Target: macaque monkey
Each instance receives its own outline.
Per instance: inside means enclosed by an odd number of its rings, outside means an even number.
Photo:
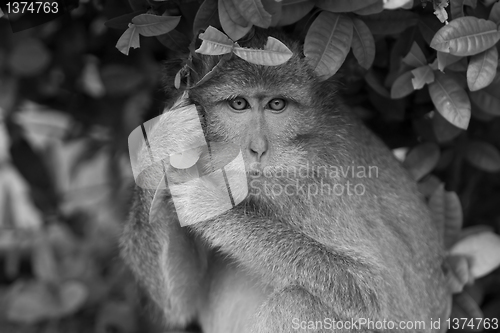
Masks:
[[[195,322],[206,333],[364,332],[436,332],[441,331],[432,321],[441,320],[441,330],[450,310],[451,298],[442,268],[444,254],[439,233],[414,182],[386,146],[342,106],[333,80],[321,81],[305,60],[300,44],[277,31],[273,35],[294,51],[292,58],[280,66],[266,66],[251,64],[234,55],[217,68],[211,78],[189,90],[189,102],[198,107],[200,120],[207,142],[229,143],[239,147],[243,157],[249,195],[229,210],[203,221],[200,216],[217,208],[218,199],[208,187],[196,194],[197,200],[180,201],[189,225],[181,226],[176,211],[180,206],[167,194],[152,208],[156,190],[137,188],[130,216],[122,238],[122,256],[163,313],[169,329],[182,329]],[[149,141],[165,149],[178,143],[183,134],[182,125],[168,118],[167,111]],[[193,68],[200,77],[212,69],[222,57],[200,55]],[[253,38],[239,44],[244,47],[263,48],[269,32],[257,30]],[[186,185],[185,194],[195,191]]]

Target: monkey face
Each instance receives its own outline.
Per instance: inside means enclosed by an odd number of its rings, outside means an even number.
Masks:
[[[249,89],[216,101],[206,108],[206,113],[208,136],[217,141],[231,142],[238,145],[243,152],[246,168],[249,172],[262,170],[262,168],[276,166],[277,161],[286,161],[301,154],[299,147],[294,147],[292,143],[298,132],[296,120],[300,113],[300,104],[289,97],[277,92],[267,92],[262,89]]]
[[[335,92],[331,83],[321,81],[307,63],[298,44],[284,36],[276,36],[294,52],[290,60],[280,66],[267,66],[252,64],[235,56],[230,59],[225,59],[223,65],[215,67],[221,57],[201,56],[194,69],[200,78],[211,71],[211,77],[203,83],[189,90],[190,101],[200,107],[204,131],[208,142],[223,142],[233,144],[240,148],[245,162],[245,168],[250,180],[260,179],[269,184],[281,181],[295,181],[296,170],[302,170],[318,163],[323,163],[320,157],[326,155],[324,141],[334,142],[345,130],[344,120],[337,117]],[[242,47],[263,48],[268,34],[257,34],[246,44],[242,42]],[[278,176],[285,174],[293,175],[286,178]],[[332,138],[332,131],[336,134]]]
[[[305,121],[314,117],[312,91],[316,79],[307,66],[302,65],[302,60],[297,56],[293,63],[270,67],[250,64],[236,57],[228,61],[224,73],[218,73],[208,82],[190,91],[190,99],[203,110],[204,128],[208,141],[233,143],[240,147],[244,158],[247,172],[262,171],[263,168],[271,168],[295,163],[306,154],[298,141],[301,134],[310,132],[311,121]],[[309,80],[297,80],[295,75],[299,69],[301,78],[308,77]]]

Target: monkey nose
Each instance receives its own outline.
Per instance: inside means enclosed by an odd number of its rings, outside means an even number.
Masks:
[[[261,162],[268,149],[267,144],[267,140],[264,138],[259,138],[252,140],[249,147],[252,157],[256,159],[258,161],[256,162]]]

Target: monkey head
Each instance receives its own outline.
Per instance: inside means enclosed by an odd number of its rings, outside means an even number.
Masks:
[[[207,81],[189,91],[190,100],[201,107],[201,113],[208,141],[233,143],[240,147],[246,164],[246,170],[250,173],[260,172],[264,169],[270,171],[291,166],[301,165],[314,158],[302,143],[311,141],[311,137],[320,135],[325,124],[325,118],[335,117],[340,112],[333,93],[336,89],[334,81],[321,82],[304,58],[301,45],[288,37],[282,32],[277,32],[273,35],[288,46],[294,55],[285,63],[277,66],[263,66],[250,63],[234,55],[229,60],[225,60],[222,70],[215,69],[214,75]],[[193,63],[198,74],[201,78],[221,60],[220,56],[197,55],[199,59]],[[241,47],[262,48],[270,33],[259,29],[247,41],[241,42]],[[344,119],[337,123],[340,132],[343,125]],[[326,108],[330,112],[323,112]]]

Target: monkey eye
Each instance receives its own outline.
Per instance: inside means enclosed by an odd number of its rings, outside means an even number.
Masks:
[[[240,111],[245,109],[248,108],[248,103],[245,99],[241,97],[237,97],[237,98],[230,100],[228,103],[231,108],[235,110]]]
[[[274,111],[282,111],[286,106],[286,102],[284,99],[280,98],[274,98],[276,99],[272,99],[268,104],[270,109]]]

